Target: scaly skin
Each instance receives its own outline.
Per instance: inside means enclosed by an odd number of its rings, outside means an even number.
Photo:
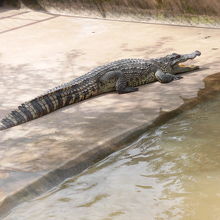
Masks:
[[[202,54],[198,50],[190,54],[181,55],[174,53],[158,59],[145,60],[143,59],[125,59],[116,61],[96,68],[84,75],[58,87],[50,90],[44,94],[20,105],[17,109],[8,114],[0,123],[0,131],[26,122],[40,117],[56,110],[60,108],[107,92],[116,91],[120,94],[124,93],[133,92],[139,89],[135,87],[157,81],[162,83],[166,83],[183,78],[174,74],[187,72],[195,70],[199,68],[198,66],[181,66],[179,64]]]

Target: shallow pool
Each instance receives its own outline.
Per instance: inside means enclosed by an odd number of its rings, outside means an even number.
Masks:
[[[115,153],[84,172],[80,175],[69,179],[61,185],[45,195],[37,199],[24,203],[12,211],[6,219],[15,220],[105,220],[169,220],[173,219],[200,220],[215,220],[220,219],[220,94],[214,99],[199,105],[195,108],[180,115],[159,128],[147,132],[140,138],[125,149]]]

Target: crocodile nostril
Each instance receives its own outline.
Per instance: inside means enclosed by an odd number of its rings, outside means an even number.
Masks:
[[[195,52],[197,56],[200,56],[201,54],[201,52],[197,50]]]

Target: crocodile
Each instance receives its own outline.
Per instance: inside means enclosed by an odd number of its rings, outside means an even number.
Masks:
[[[174,80],[180,80],[182,77],[175,74],[183,73],[195,70],[199,68],[199,66],[189,65],[183,65],[182,63],[190,59],[194,59],[196,56],[200,56],[202,52],[196,51],[189,54],[183,54],[183,55],[175,53],[162,57],[148,60],[144,59],[122,59],[100,66],[81,76],[69,82],[56,87],[37,97],[20,105],[17,109],[13,110],[0,121],[0,131],[29,121],[40,117],[56,110],[60,108],[104,93],[116,91],[119,94],[128,93],[138,91],[137,85],[138,86],[158,81],[161,83],[168,83]]]

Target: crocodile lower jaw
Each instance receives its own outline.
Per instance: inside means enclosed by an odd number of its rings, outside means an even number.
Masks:
[[[193,68],[197,66],[195,65],[188,65],[182,64],[178,64],[179,67],[188,67]]]

